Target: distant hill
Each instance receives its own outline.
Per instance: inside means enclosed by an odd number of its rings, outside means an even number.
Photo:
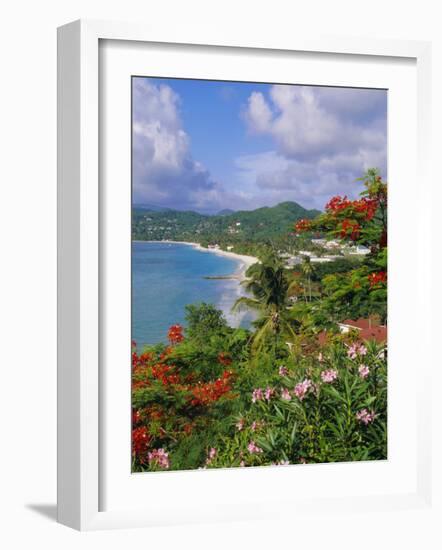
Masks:
[[[141,208],[137,205],[133,210],[132,223],[132,230],[133,238],[137,240],[161,240],[165,239],[193,241],[204,243],[216,242],[222,244],[249,242],[262,242],[270,239],[281,238],[285,236],[293,230],[293,224],[300,219],[305,218],[310,219],[316,217],[320,212],[316,210],[309,210],[304,208],[296,202],[284,202],[272,207],[264,207],[250,211],[240,211],[209,216],[190,211],[180,211],[167,209],[155,211]]]
[[[235,211],[231,209],[224,209],[220,211],[215,215],[222,216],[224,216],[229,215],[235,213]]]
[[[134,205],[133,209],[135,210],[139,210],[157,212],[165,212],[172,211],[172,209],[165,207],[158,206],[153,204],[147,204],[138,204]]]

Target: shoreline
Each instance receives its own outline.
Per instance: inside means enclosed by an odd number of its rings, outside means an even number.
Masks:
[[[182,241],[162,240],[135,240],[131,242],[150,243],[179,244],[191,246],[199,251],[213,253],[218,255],[232,258],[237,260],[241,263],[237,271],[233,275],[239,275],[243,276],[249,267],[254,264],[259,262],[258,258],[251,256],[240,254],[235,253],[230,251],[225,251],[221,249],[210,249],[202,247],[199,243],[193,242]]]

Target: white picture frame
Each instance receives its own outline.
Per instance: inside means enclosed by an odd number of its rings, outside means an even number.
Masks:
[[[275,52],[307,52],[321,54],[407,58],[415,60],[417,73],[417,160],[422,204],[431,204],[431,183],[429,173],[430,126],[431,108],[429,93],[430,65],[430,44],[422,42],[371,40],[347,37],[307,38],[301,36],[268,44],[264,38],[251,40],[230,36],[227,32],[223,39],[209,40],[204,35],[188,37],[185,31],[168,38],[152,29],[134,24],[93,21],[77,21],[60,28],[58,32],[58,235],[58,521],[73,528],[84,530],[123,527],[134,527],[187,522],[250,518],[272,515],[261,501],[241,511],[233,505],[229,513],[223,508],[208,510],[204,503],[192,506],[192,515],[179,510],[167,515],[164,508],[125,508],[102,511],[100,486],[102,482],[100,416],[104,409],[100,406],[100,312],[101,288],[100,212],[101,206],[99,163],[100,140],[99,135],[99,49],[101,40],[124,41],[128,43],[166,43],[185,46],[194,45],[236,49],[271,50]],[[394,492],[355,498],[349,496],[332,500],[320,497],[293,502],[293,511],[325,510],[332,506],[344,514],[358,503],[361,509],[413,509],[429,507],[431,500],[431,436],[429,424],[431,403],[424,391],[424,384],[428,384],[431,376],[431,349],[428,345],[426,359],[420,366],[420,381],[416,388],[417,405],[416,422],[417,431],[416,490],[406,494]],[[421,330],[423,347],[430,341],[431,277],[431,259],[429,240],[420,252],[420,280],[419,311],[423,320]],[[419,232],[429,233],[431,220],[430,210],[423,207],[418,210]],[[279,480],[284,481],[285,469],[280,469],[277,474]],[[340,475],[345,475],[346,465],[340,465]],[[290,497],[284,501],[290,505]]]

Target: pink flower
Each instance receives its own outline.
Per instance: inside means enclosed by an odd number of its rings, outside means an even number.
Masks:
[[[367,425],[373,422],[376,417],[376,415],[373,410],[370,412],[365,408],[356,413],[356,418],[357,420],[365,425]]]
[[[362,379],[364,379],[369,375],[370,371],[369,367],[363,364],[361,364],[358,369],[359,374]]]
[[[252,439],[248,445],[248,447],[247,447],[250,454],[258,454],[263,453],[263,450],[255,444],[255,443]]]
[[[256,388],[258,389],[254,389],[252,395],[252,402],[255,403],[256,401],[263,400],[264,396],[263,391],[261,388]]]
[[[347,352],[347,356],[351,359],[355,359],[357,356],[357,344],[352,344],[349,348]]]
[[[289,372],[287,367],[283,366],[280,366],[279,369],[279,375],[283,376],[287,376]]]
[[[274,393],[274,390],[272,388],[268,387],[267,387],[264,394],[267,401],[271,401],[270,400]]]
[[[362,344],[356,342],[350,346],[347,352],[348,357],[351,359],[356,359],[358,355],[363,356],[367,355],[367,348]]]
[[[217,455],[217,451],[216,448],[211,448],[209,451],[208,456],[206,460],[206,465],[209,465],[213,460],[216,456]]]
[[[264,426],[265,423],[262,421],[253,421],[251,425],[251,430],[254,431],[255,431],[260,428]]]
[[[337,379],[338,375],[338,374],[337,370],[330,369],[321,372],[321,378],[324,383],[332,383]]]
[[[362,344],[360,344],[359,347],[359,355],[364,356],[367,354],[367,348]]]
[[[294,393],[302,402],[308,391],[312,386],[312,384],[311,380],[307,379],[306,378],[303,382],[299,383],[295,386]]]
[[[152,451],[148,453],[148,457],[149,463],[159,467],[163,469],[168,469],[170,465],[170,460],[169,462],[168,454],[163,448],[159,448]]]
[[[244,428],[245,422],[246,421],[242,418],[236,423],[236,427],[238,431],[240,431]]]
[[[291,395],[289,391],[285,388],[281,391],[281,399],[288,401],[292,400],[291,399]]]

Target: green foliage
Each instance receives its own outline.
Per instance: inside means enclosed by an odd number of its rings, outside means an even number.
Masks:
[[[210,339],[204,345],[196,332],[177,345],[162,352],[147,349],[142,357],[148,357],[134,371],[133,407],[137,414],[136,430],[144,426],[148,429],[150,449],[166,449],[170,458],[169,469],[183,469],[264,465],[386,459],[387,455],[387,376],[385,351],[375,344],[352,344],[339,334],[318,353],[314,349],[290,355],[271,348],[264,349],[258,354],[250,355],[250,339],[246,330],[232,328],[216,340]],[[214,387],[215,381],[223,378],[226,367],[231,374],[224,390],[207,401],[195,402],[195,389]],[[158,466],[135,453],[133,465],[135,471],[157,470]],[[227,366],[220,361],[220,349],[229,360]],[[299,385],[307,383],[305,394],[299,393]],[[161,370],[153,375],[152,368]]]
[[[345,273],[350,271],[360,266],[363,260],[359,257],[343,257],[330,262],[319,263],[315,264],[315,268],[312,274],[312,282],[321,282],[326,275],[340,273]]]
[[[218,243],[223,249],[229,245],[234,247],[235,252],[259,256],[266,252],[269,240],[277,243],[285,249],[287,245],[287,236],[293,223],[297,220],[303,218],[312,219],[320,213],[316,210],[307,210],[295,202],[285,202],[272,207],[265,207],[249,211],[241,211],[211,216],[189,211],[185,212],[172,210],[160,211],[155,211],[134,207],[132,213],[132,235],[134,240],[161,240],[166,239],[180,241],[197,241],[203,246]]]
[[[227,331],[227,323],[221,311],[215,308],[212,304],[208,304],[203,302],[204,303],[187,305],[186,310],[187,333],[192,339],[204,343],[213,336],[223,334]]]

